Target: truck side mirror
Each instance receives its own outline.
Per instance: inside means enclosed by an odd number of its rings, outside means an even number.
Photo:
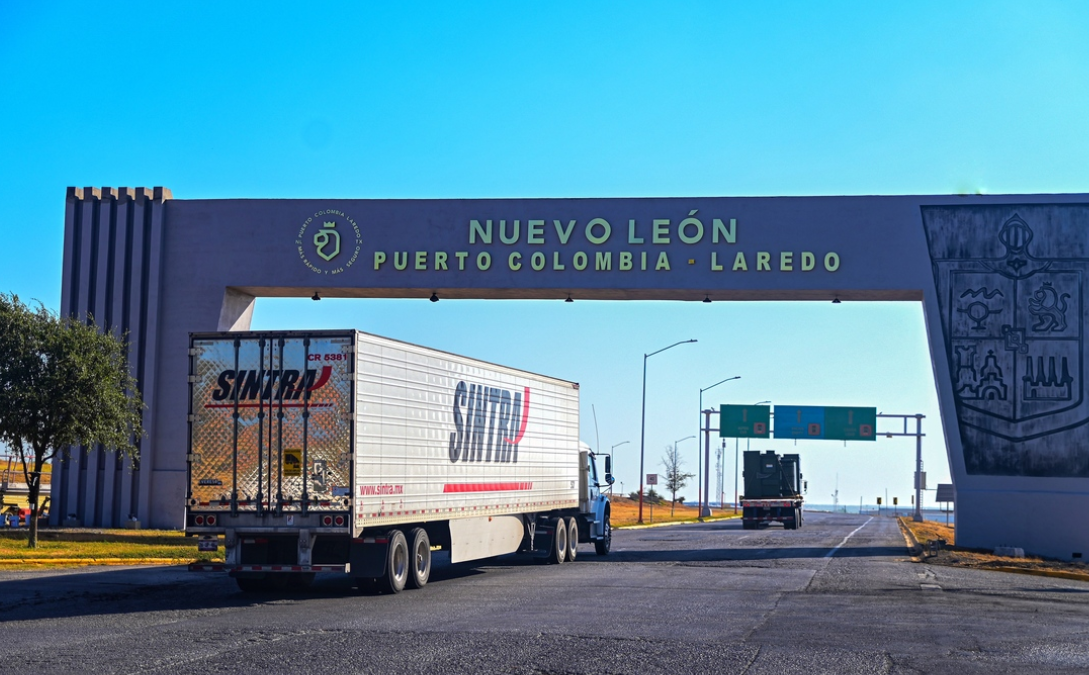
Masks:
[[[612,476],[611,467],[611,455],[605,455],[605,480],[608,485],[613,485],[616,479]]]

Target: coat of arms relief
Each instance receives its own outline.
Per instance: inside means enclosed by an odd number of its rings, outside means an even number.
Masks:
[[[970,474],[1025,476],[1089,476],[1089,404],[1085,396],[1085,302],[1089,265],[1089,206],[1030,205],[1019,207],[925,207],[923,213],[935,278],[966,467]]]

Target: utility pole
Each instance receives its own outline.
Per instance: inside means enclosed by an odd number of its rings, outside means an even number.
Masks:
[[[916,438],[916,463],[914,477],[915,495],[913,521],[918,522],[923,521],[921,510],[921,501],[922,491],[925,487],[926,475],[923,471],[922,450],[922,439],[924,435],[921,426],[925,416],[921,414],[910,415],[896,414],[884,414],[878,413],[877,418],[894,418],[902,420],[902,430],[897,432],[892,431],[878,432],[878,435],[883,435],[888,438],[899,436],[911,436]],[[915,431],[908,431],[908,419],[915,419]],[[885,496],[885,502],[888,506],[888,496],[886,487]]]

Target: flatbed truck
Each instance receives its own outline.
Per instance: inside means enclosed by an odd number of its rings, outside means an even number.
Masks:
[[[745,451],[744,456],[744,478],[745,492],[741,499],[743,529],[756,529],[780,522],[786,529],[799,529],[803,522],[804,483],[800,471],[800,457],[796,454],[777,455],[774,451]]]

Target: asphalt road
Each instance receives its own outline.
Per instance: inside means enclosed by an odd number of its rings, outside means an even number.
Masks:
[[[344,579],[323,579],[306,593],[243,595],[230,579],[173,568],[88,568],[60,571],[0,572],[0,673],[284,673],[755,673],[1083,673],[1089,670],[1089,583],[911,563],[894,519],[810,513],[802,530],[742,530],[737,521],[616,532],[613,555],[600,558],[585,544],[576,562],[552,567],[514,556],[479,564],[437,564],[428,587],[391,596],[358,596]]]

